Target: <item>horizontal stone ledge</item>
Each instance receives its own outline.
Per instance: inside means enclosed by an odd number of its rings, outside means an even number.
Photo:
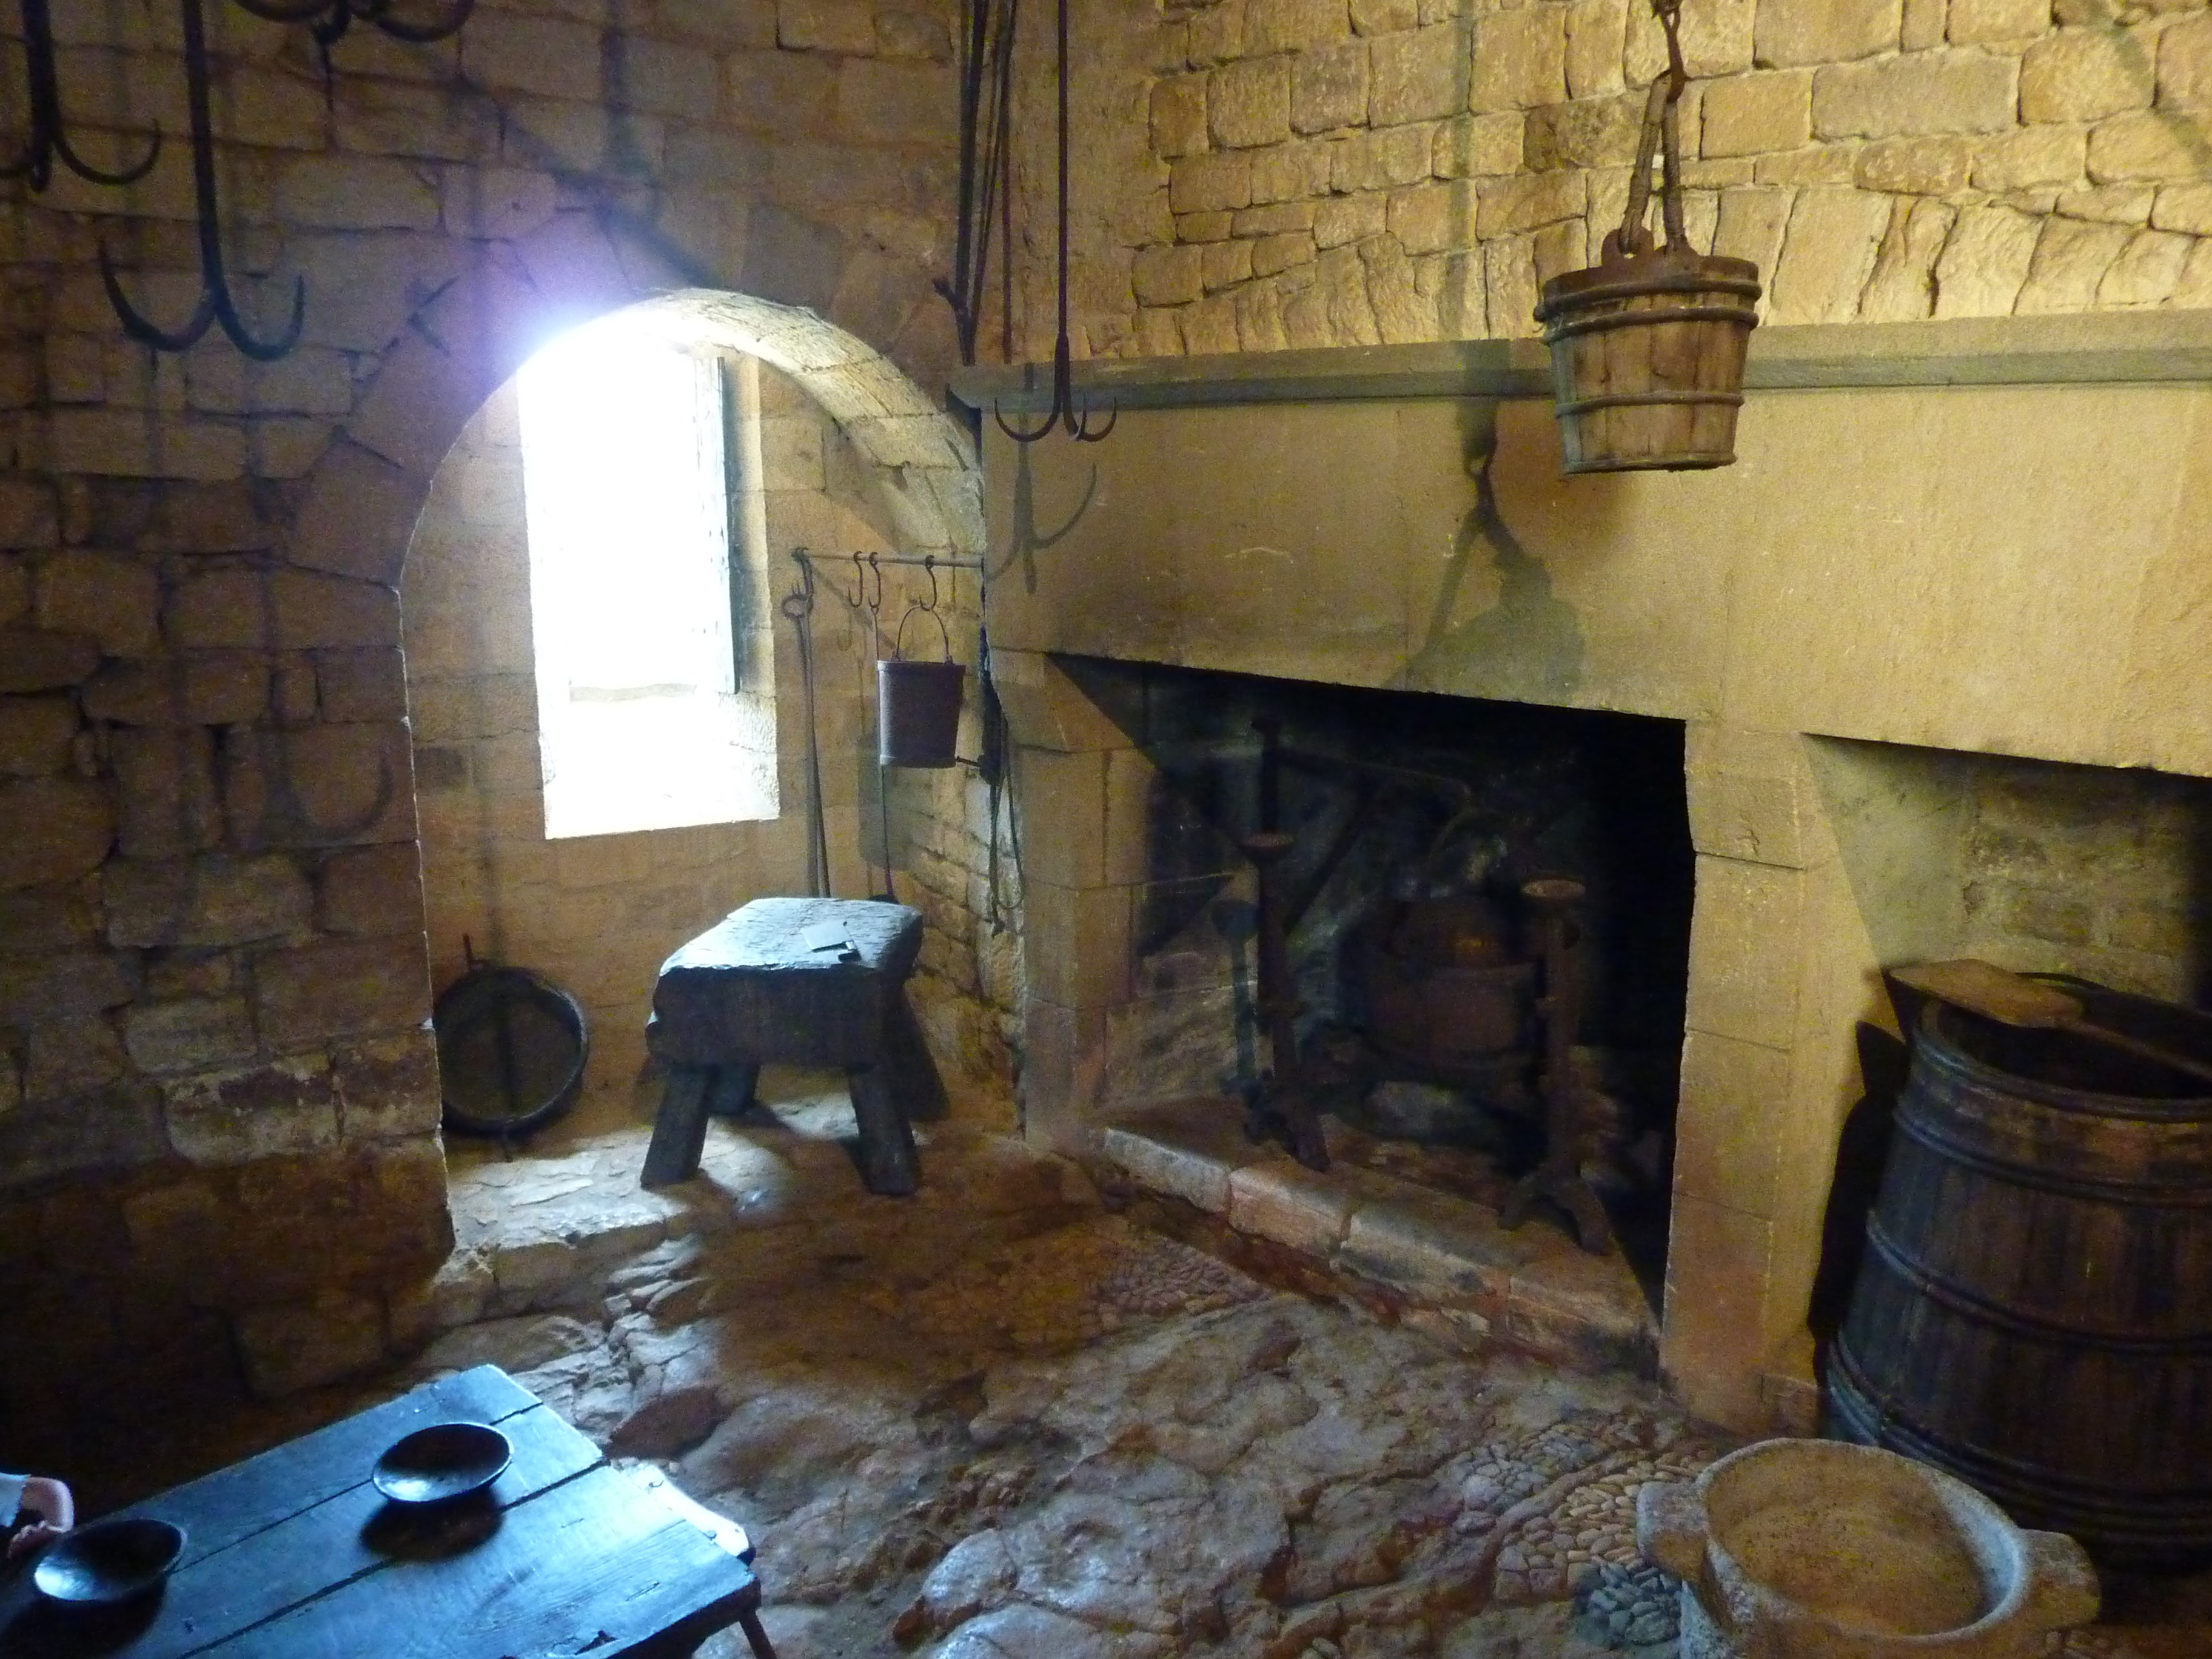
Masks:
[[[2212,311],[2181,311],[1828,325],[1761,326],[1751,337],[1745,382],[1753,391],[1947,386],[2212,381]],[[1073,366],[1077,402],[1084,408],[1158,408],[1257,403],[1474,397],[1537,398],[1552,392],[1547,351],[1540,340],[1519,338],[1163,358],[1091,360]],[[952,395],[970,410],[1036,415],[1052,401],[1048,364],[975,367],[954,377]]]

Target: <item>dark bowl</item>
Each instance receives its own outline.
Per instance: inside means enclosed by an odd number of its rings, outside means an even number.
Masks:
[[[182,1553],[187,1535],[182,1528],[158,1519],[138,1517],[97,1521],[66,1534],[40,1555],[33,1570],[33,1583],[42,1594],[57,1601],[77,1603],[114,1603],[126,1601],[155,1587],[170,1572]]]
[[[507,1468],[513,1454],[509,1441],[498,1430],[474,1422],[452,1422],[427,1427],[407,1435],[386,1449],[374,1466],[371,1480],[378,1491],[391,1501],[414,1504],[441,1503],[474,1493],[490,1485]]]

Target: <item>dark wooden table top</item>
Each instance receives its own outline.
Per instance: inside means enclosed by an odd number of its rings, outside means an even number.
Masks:
[[[758,1604],[743,1533],[661,1485],[609,1467],[591,1443],[496,1367],[485,1366],[445,1379],[124,1510],[177,1522],[190,1534],[183,1559],[157,1597],[118,1609],[70,1608],[46,1601],[21,1568],[0,1579],[0,1654],[9,1659],[656,1659],[684,1654]],[[377,1456],[405,1432],[447,1419],[495,1425],[511,1441],[514,1457],[488,1497],[429,1512],[385,1503],[368,1479]]]

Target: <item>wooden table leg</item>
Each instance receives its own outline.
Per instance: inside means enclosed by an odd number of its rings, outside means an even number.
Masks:
[[[761,1067],[757,1061],[735,1060],[726,1062],[715,1067],[708,1094],[708,1111],[715,1116],[735,1117],[749,1112],[755,1103],[757,1084]]]
[[[712,1071],[711,1067],[670,1065],[641,1180],[641,1186],[651,1188],[683,1181],[697,1173],[703,1150]]]
[[[756,1659],[777,1659],[775,1650],[756,1612],[745,1609],[738,1613],[738,1623],[744,1631]]]
[[[878,1064],[848,1067],[848,1084],[859,1129],[860,1163],[864,1183],[871,1192],[884,1195],[909,1195],[919,1185],[918,1158],[912,1128],[893,1091],[884,1066]]]

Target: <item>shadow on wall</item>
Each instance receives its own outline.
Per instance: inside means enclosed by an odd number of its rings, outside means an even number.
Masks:
[[[1464,680],[1468,666],[1481,664],[1489,677],[1522,688],[1528,700],[1566,702],[1583,680],[1586,643],[1574,609],[1554,596],[1550,572],[1523,545],[1500,512],[1492,472],[1498,457],[1498,402],[1470,398],[1458,404],[1467,472],[1476,486],[1475,501],[1462,521],[1431,612],[1426,635],[1408,662],[1401,683],[1409,690],[1431,689]],[[1500,596],[1491,607],[1462,622],[1450,620],[1479,550],[1487,550],[1497,574]]]

